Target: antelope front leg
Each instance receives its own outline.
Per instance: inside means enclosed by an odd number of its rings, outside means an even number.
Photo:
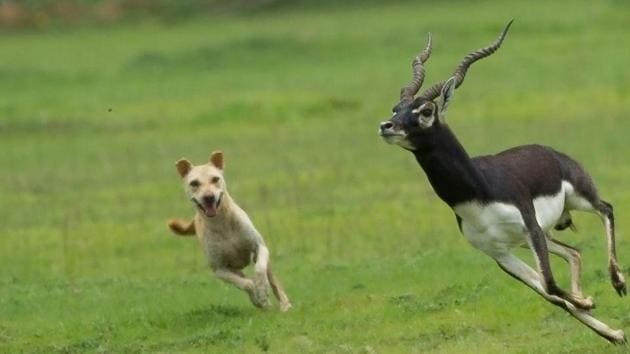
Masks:
[[[588,297],[584,297],[581,287],[581,255],[579,251],[573,247],[551,238],[550,235],[547,235],[547,246],[550,253],[560,256],[570,265],[571,275],[571,291],[574,296],[586,299],[590,299],[592,302],[592,298]],[[529,244],[525,244],[521,247],[529,249]]]
[[[570,302],[555,295],[549,294],[546,290],[542,280],[538,273],[525,263],[518,258],[511,254],[505,254],[500,257],[495,259],[500,268],[535,291],[548,301],[555,305],[560,307],[598,334],[614,344],[621,344],[626,342],[625,336],[622,330],[615,330],[592,316],[587,312],[577,308]]]
[[[547,241],[547,245],[550,252],[563,258],[569,264],[571,271],[571,292],[575,295],[584,298],[581,287],[581,255],[578,250],[552,238],[548,237]]]
[[[564,259],[565,261],[569,263],[571,271],[571,292],[576,297],[584,299],[586,303],[591,302],[591,308],[595,308],[591,297],[585,297],[582,292],[580,279],[581,277],[581,255],[578,250],[557,240],[548,237],[547,242],[548,248],[551,253],[558,255]]]
[[[547,246],[547,238],[537,222],[535,218],[527,218],[523,214],[528,230],[527,243],[533,254],[545,288],[545,292],[551,295],[555,295],[570,302],[581,309],[590,310],[593,306],[592,300],[586,299],[566,292],[557,285],[553,276],[549,260],[549,250]]]

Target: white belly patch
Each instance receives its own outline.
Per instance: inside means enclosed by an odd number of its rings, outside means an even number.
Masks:
[[[539,224],[544,231],[548,231],[556,225],[564,210],[567,191],[573,191],[573,187],[570,183],[563,181],[560,190],[556,195],[539,197],[534,199],[533,202],[536,213],[536,218]]]
[[[471,245],[492,256],[497,256],[508,251],[512,248],[525,244],[527,232],[521,213],[518,208],[511,204],[499,202],[494,202],[483,205],[477,202],[467,202],[454,206],[454,211],[461,219],[461,226],[462,232]],[[551,229],[556,225],[564,210],[566,195],[573,193],[573,186],[567,182],[563,181],[560,191],[556,195],[534,198],[533,203],[538,223],[545,232]]]

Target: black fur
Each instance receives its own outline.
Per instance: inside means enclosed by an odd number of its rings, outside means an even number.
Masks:
[[[549,147],[538,145],[528,145],[512,148],[497,154],[470,158],[462,146],[446,124],[436,122],[432,127],[409,135],[409,140],[416,149],[412,151],[438,196],[451,207],[461,203],[474,200],[484,203],[495,201],[506,202],[515,205],[521,209],[530,203],[535,197],[557,194],[560,190],[562,180],[570,182],[579,194],[596,205],[598,201],[596,190],[590,178],[577,162],[566,155],[558,152]]]
[[[388,122],[395,131],[404,131],[407,135],[406,140],[412,145],[408,149],[413,153],[439,197],[452,207],[460,203],[475,200],[480,202],[499,201],[513,204],[521,209],[529,204],[536,197],[555,194],[559,192],[563,180],[571,183],[579,194],[594,205],[600,204],[596,189],[590,177],[575,160],[549,147],[538,145],[528,145],[512,148],[494,155],[482,156],[471,158],[450,129],[438,116],[437,108],[434,112],[434,124],[428,128],[420,127],[418,123],[419,114],[412,111],[430,101],[423,98],[417,98],[413,101],[402,101],[394,107],[395,116]]]

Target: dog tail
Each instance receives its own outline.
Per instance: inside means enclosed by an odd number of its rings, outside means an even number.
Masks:
[[[185,221],[178,219],[172,219],[168,221],[168,225],[172,232],[178,235],[183,236],[188,236],[195,235],[196,233],[194,219],[189,221]]]

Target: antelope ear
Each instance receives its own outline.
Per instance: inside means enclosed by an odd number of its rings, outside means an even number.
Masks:
[[[220,170],[224,170],[224,163],[223,152],[221,151],[214,151],[211,155],[210,159],[210,163]]]
[[[451,77],[444,85],[440,96],[439,109],[440,114],[445,113],[448,106],[452,100],[454,95],[455,85],[455,78]]]
[[[192,168],[192,166],[191,162],[186,159],[182,158],[176,162],[176,168],[181,177],[183,178],[189,173]]]

